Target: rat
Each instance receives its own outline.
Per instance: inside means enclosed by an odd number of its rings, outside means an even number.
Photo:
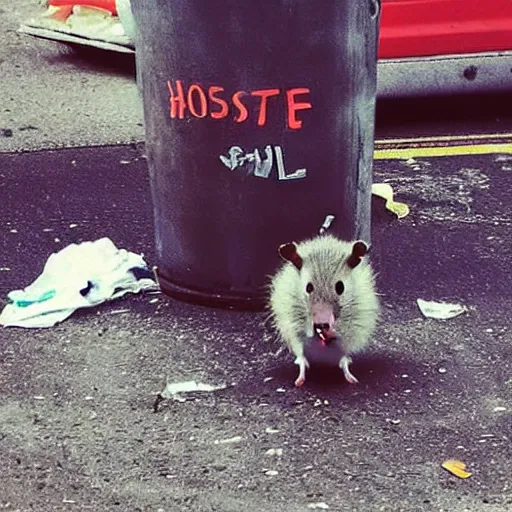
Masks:
[[[375,275],[367,256],[369,249],[368,244],[360,240],[348,242],[329,234],[323,234],[299,243],[292,242],[279,246],[279,254],[286,261],[271,279],[268,305],[275,328],[293,355],[299,368],[299,374],[295,382],[296,387],[302,386],[306,379],[306,369],[313,363],[336,365],[342,370],[345,378],[350,383],[358,383],[357,379],[350,371],[351,355],[361,350],[368,344],[377,324],[380,308],[375,282]]]

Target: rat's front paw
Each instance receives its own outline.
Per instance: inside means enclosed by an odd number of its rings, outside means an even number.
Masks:
[[[310,366],[308,362],[303,356],[300,356],[296,358],[295,362],[299,367],[299,374],[296,380],[295,381],[295,386],[297,387],[301,387],[305,383],[306,377],[305,379],[306,368]]]

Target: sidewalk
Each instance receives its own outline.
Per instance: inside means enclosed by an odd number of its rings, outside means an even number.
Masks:
[[[0,152],[41,149],[46,148],[124,143],[143,140],[144,136],[142,110],[135,81],[135,68],[133,56],[102,51],[89,48],[72,47],[65,44],[36,38],[17,32],[20,24],[42,11],[38,0],[19,0],[15,2],[3,2],[1,8],[2,24],[0,28],[0,81],[1,85],[0,108]],[[10,130],[11,136],[5,136],[5,130]]]

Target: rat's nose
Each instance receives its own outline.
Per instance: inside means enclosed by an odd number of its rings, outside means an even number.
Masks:
[[[317,323],[313,324],[313,327],[316,332],[321,331],[328,331],[330,328],[329,323]]]

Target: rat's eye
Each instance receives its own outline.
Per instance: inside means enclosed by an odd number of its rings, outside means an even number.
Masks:
[[[308,283],[306,287],[306,291],[308,294],[313,293],[311,292],[315,289],[314,288],[312,283]]]
[[[343,292],[345,288],[343,282],[341,281],[337,281],[335,285],[335,290],[338,295],[341,295]]]

